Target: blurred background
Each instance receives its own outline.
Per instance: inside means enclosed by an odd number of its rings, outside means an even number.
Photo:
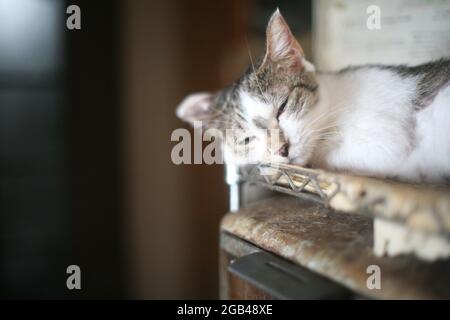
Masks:
[[[228,210],[227,193],[222,165],[174,165],[170,157],[172,147],[177,143],[170,140],[172,130],[187,126],[175,117],[176,106],[189,92],[219,90],[237,79],[249,64],[251,55],[258,58],[264,50],[266,24],[273,11],[278,7],[303,47],[306,56],[321,70],[334,70],[353,64],[376,63],[419,63],[446,56],[450,50],[450,2],[439,0],[277,0],[66,0],[0,0],[0,298],[86,298],[191,299],[218,298],[218,234],[220,219]],[[81,30],[69,30],[66,25],[68,5],[77,4],[81,10]],[[77,264],[81,269],[81,290],[68,290],[66,267]],[[380,28],[368,28],[369,5],[377,5],[382,16]]]
[[[218,298],[218,229],[221,217],[227,212],[227,192],[221,165],[173,165],[170,158],[171,149],[176,143],[170,141],[171,132],[178,127],[188,127],[175,117],[175,108],[184,96],[195,91],[216,90],[230,83],[240,75],[249,63],[249,49],[255,58],[263,52],[265,26],[272,13],[278,6],[300,40],[307,55],[311,52],[311,1],[217,0],[155,1],[137,0],[79,1],[49,0],[0,0],[0,282],[1,298],[136,298],[140,299],[165,298]],[[82,290],[66,289],[66,267],[73,264],[80,266]],[[81,30],[68,30],[66,9],[71,3],[81,7]]]

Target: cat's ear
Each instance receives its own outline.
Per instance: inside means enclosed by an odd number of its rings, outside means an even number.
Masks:
[[[287,23],[278,9],[273,14],[268,24],[266,34],[266,54],[264,61],[269,60],[284,67],[297,71],[303,68],[304,54],[300,45],[292,33]]]
[[[204,121],[209,120],[213,117],[215,113],[212,107],[212,99],[213,95],[209,93],[196,93],[189,95],[181,102],[177,108],[176,113],[179,118],[184,121],[189,122],[192,124],[196,121]]]

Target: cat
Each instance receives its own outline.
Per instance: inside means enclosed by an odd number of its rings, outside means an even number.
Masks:
[[[347,68],[337,72],[316,72],[314,66],[306,60],[302,49],[280,12],[276,9],[268,23],[266,35],[266,52],[264,57],[250,66],[241,78],[228,88],[215,93],[196,93],[185,98],[177,108],[177,116],[187,122],[201,121],[204,127],[218,129],[224,136],[230,128],[232,137],[223,140],[225,159],[240,165],[253,162],[264,161],[279,163],[289,163],[335,171],[382,178],[392,178],[405,181],[438,183],[447,182],[450,177],[450,60],[444,59],[416,66],[395,66],[369,65]],[[270,139],[268,132],[277,132],[277,139]]]

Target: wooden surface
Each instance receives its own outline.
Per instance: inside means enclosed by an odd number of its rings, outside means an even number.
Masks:
[[[280,195],[257,203],[234,213],[227,214],[222,221],[221,230],[245,240],[261,248],[274,253],[327,277],[365,296],[386,299],[401,299],[410,298],[417,299],[450,298],[450,260],[441,260],[428,264],[411,256],[400,256],[393,258],[378,258],[372,253],[373,237],[372,218],[366,215],[356,215],[333,211],[318,204],[287,196]],[[381,289],[367,289],[366,282],[369,276],[366,272],[369,265],[378,265],[381,270]]]

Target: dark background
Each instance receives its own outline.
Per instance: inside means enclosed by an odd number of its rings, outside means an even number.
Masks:
[[[2,298],[218,298],[218,228],[221,216],[227,211],[227,195],[222,166],[192,165],[175,166],[170,159],[172,143],[169,136],[174,129],[187,126],[175,118],[174,111],[181,99],[190,92],[219,89],[237,78],[249,62],[247,42],[254,57],[263,51],[265,26],[272,12],[278,7],[299,37],[307,55],[311,52],[311,1],[270,1],[208,0],[168,1],[123,0],[105,1],[0,0],[0,286]],[[72,264],[80,265],[82,273],[82,289],[70,291],[66,289],[66,267]],[[81,7],[82,30],[66,29],[66,7],[75,3]]]

